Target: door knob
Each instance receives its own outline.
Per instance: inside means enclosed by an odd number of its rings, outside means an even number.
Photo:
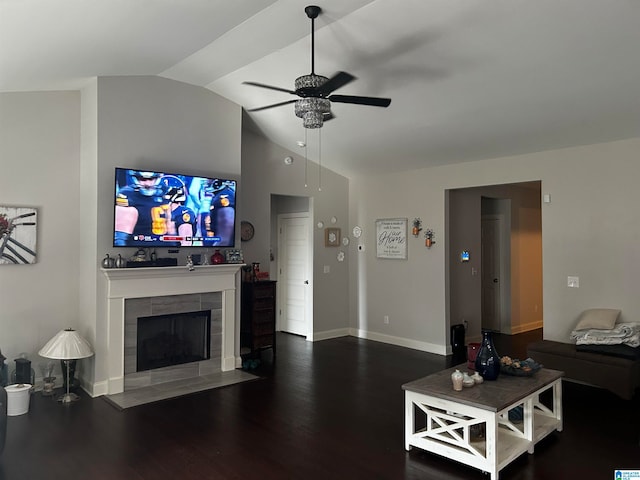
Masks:
[[[310,281],[306,280],[305,279],[304,284],[308,285],[310,283],[308,282]]]
[[[499,282],[498,278],[494,278],[493,281],[493,283],[498,283]]]

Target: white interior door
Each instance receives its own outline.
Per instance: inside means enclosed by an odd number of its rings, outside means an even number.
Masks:
[[[501,326],[501,219],[499,216],[483,215],[481,222],[481,250],[482,256],[481,260],[482,268],[481,278],[482,288],[482,328],[500,332]]]
[[[279,322],[278,329],[282,331],[307,337],[312,320],[312,305],[311,301],[312,293],[310,260],[312,247],[310,237],[310,218],[308,213],[278,215],[278,287],[280,302],[280,306],[278,318]]]

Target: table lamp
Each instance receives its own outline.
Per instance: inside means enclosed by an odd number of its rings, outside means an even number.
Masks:
[[[69,378],[70,372],[70,362],[79,359],[89,357],[93,354],[90,344],[77,333],[74,329],[69,328],[59,332],[50,340],[45,345],[39,352],[40,356],[47,358],[60,360],[64,370],[66,370],[66,393],[57,399],[64,404],[70,404],[79,399],[78,395],[70,392],[71,379]]]

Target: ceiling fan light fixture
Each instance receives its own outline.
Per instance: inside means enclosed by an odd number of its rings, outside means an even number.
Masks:
[[[314,21],[323,10],[318,6],[310,5],[305,8],[305,13],[311,21],[311,74],[295,78],[295,90],[278,87],[255,82],[243,82],[246,84],[258,87],[282,92],[297,96],[301,100],[290,100],[248,110],[250,112],[261,111],[294,103],[296,116],[303,119],[303,126],[308,129],[321,128],[324,121],[334,118],[330,110],[331,102],[382,107],[388,107],[392,99],[349,95],[334,95],[333,92],[356,79],[353,75],[346,72],[340,71],[330,78],[315,74],[315,40]]]
[[[303,119],[303,124],[304,128],[321,128],[323,124],[324,116],[330,113],[330,101],[324,98],[308,97],[295,101],[295,112],[296,116]]]
[[[321,86],[327,82],[328,78],[324,76],[313,74],[299,76],[295,81],[295,86],[296,92],[304,93],[305,89],[315,89]]]

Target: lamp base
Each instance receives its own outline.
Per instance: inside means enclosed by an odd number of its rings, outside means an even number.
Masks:
[[[73,393],[65,393],[58,398],[57,401],[67,405],[71,404],[79,400],[80,400],[80,398],[77,394]]]

